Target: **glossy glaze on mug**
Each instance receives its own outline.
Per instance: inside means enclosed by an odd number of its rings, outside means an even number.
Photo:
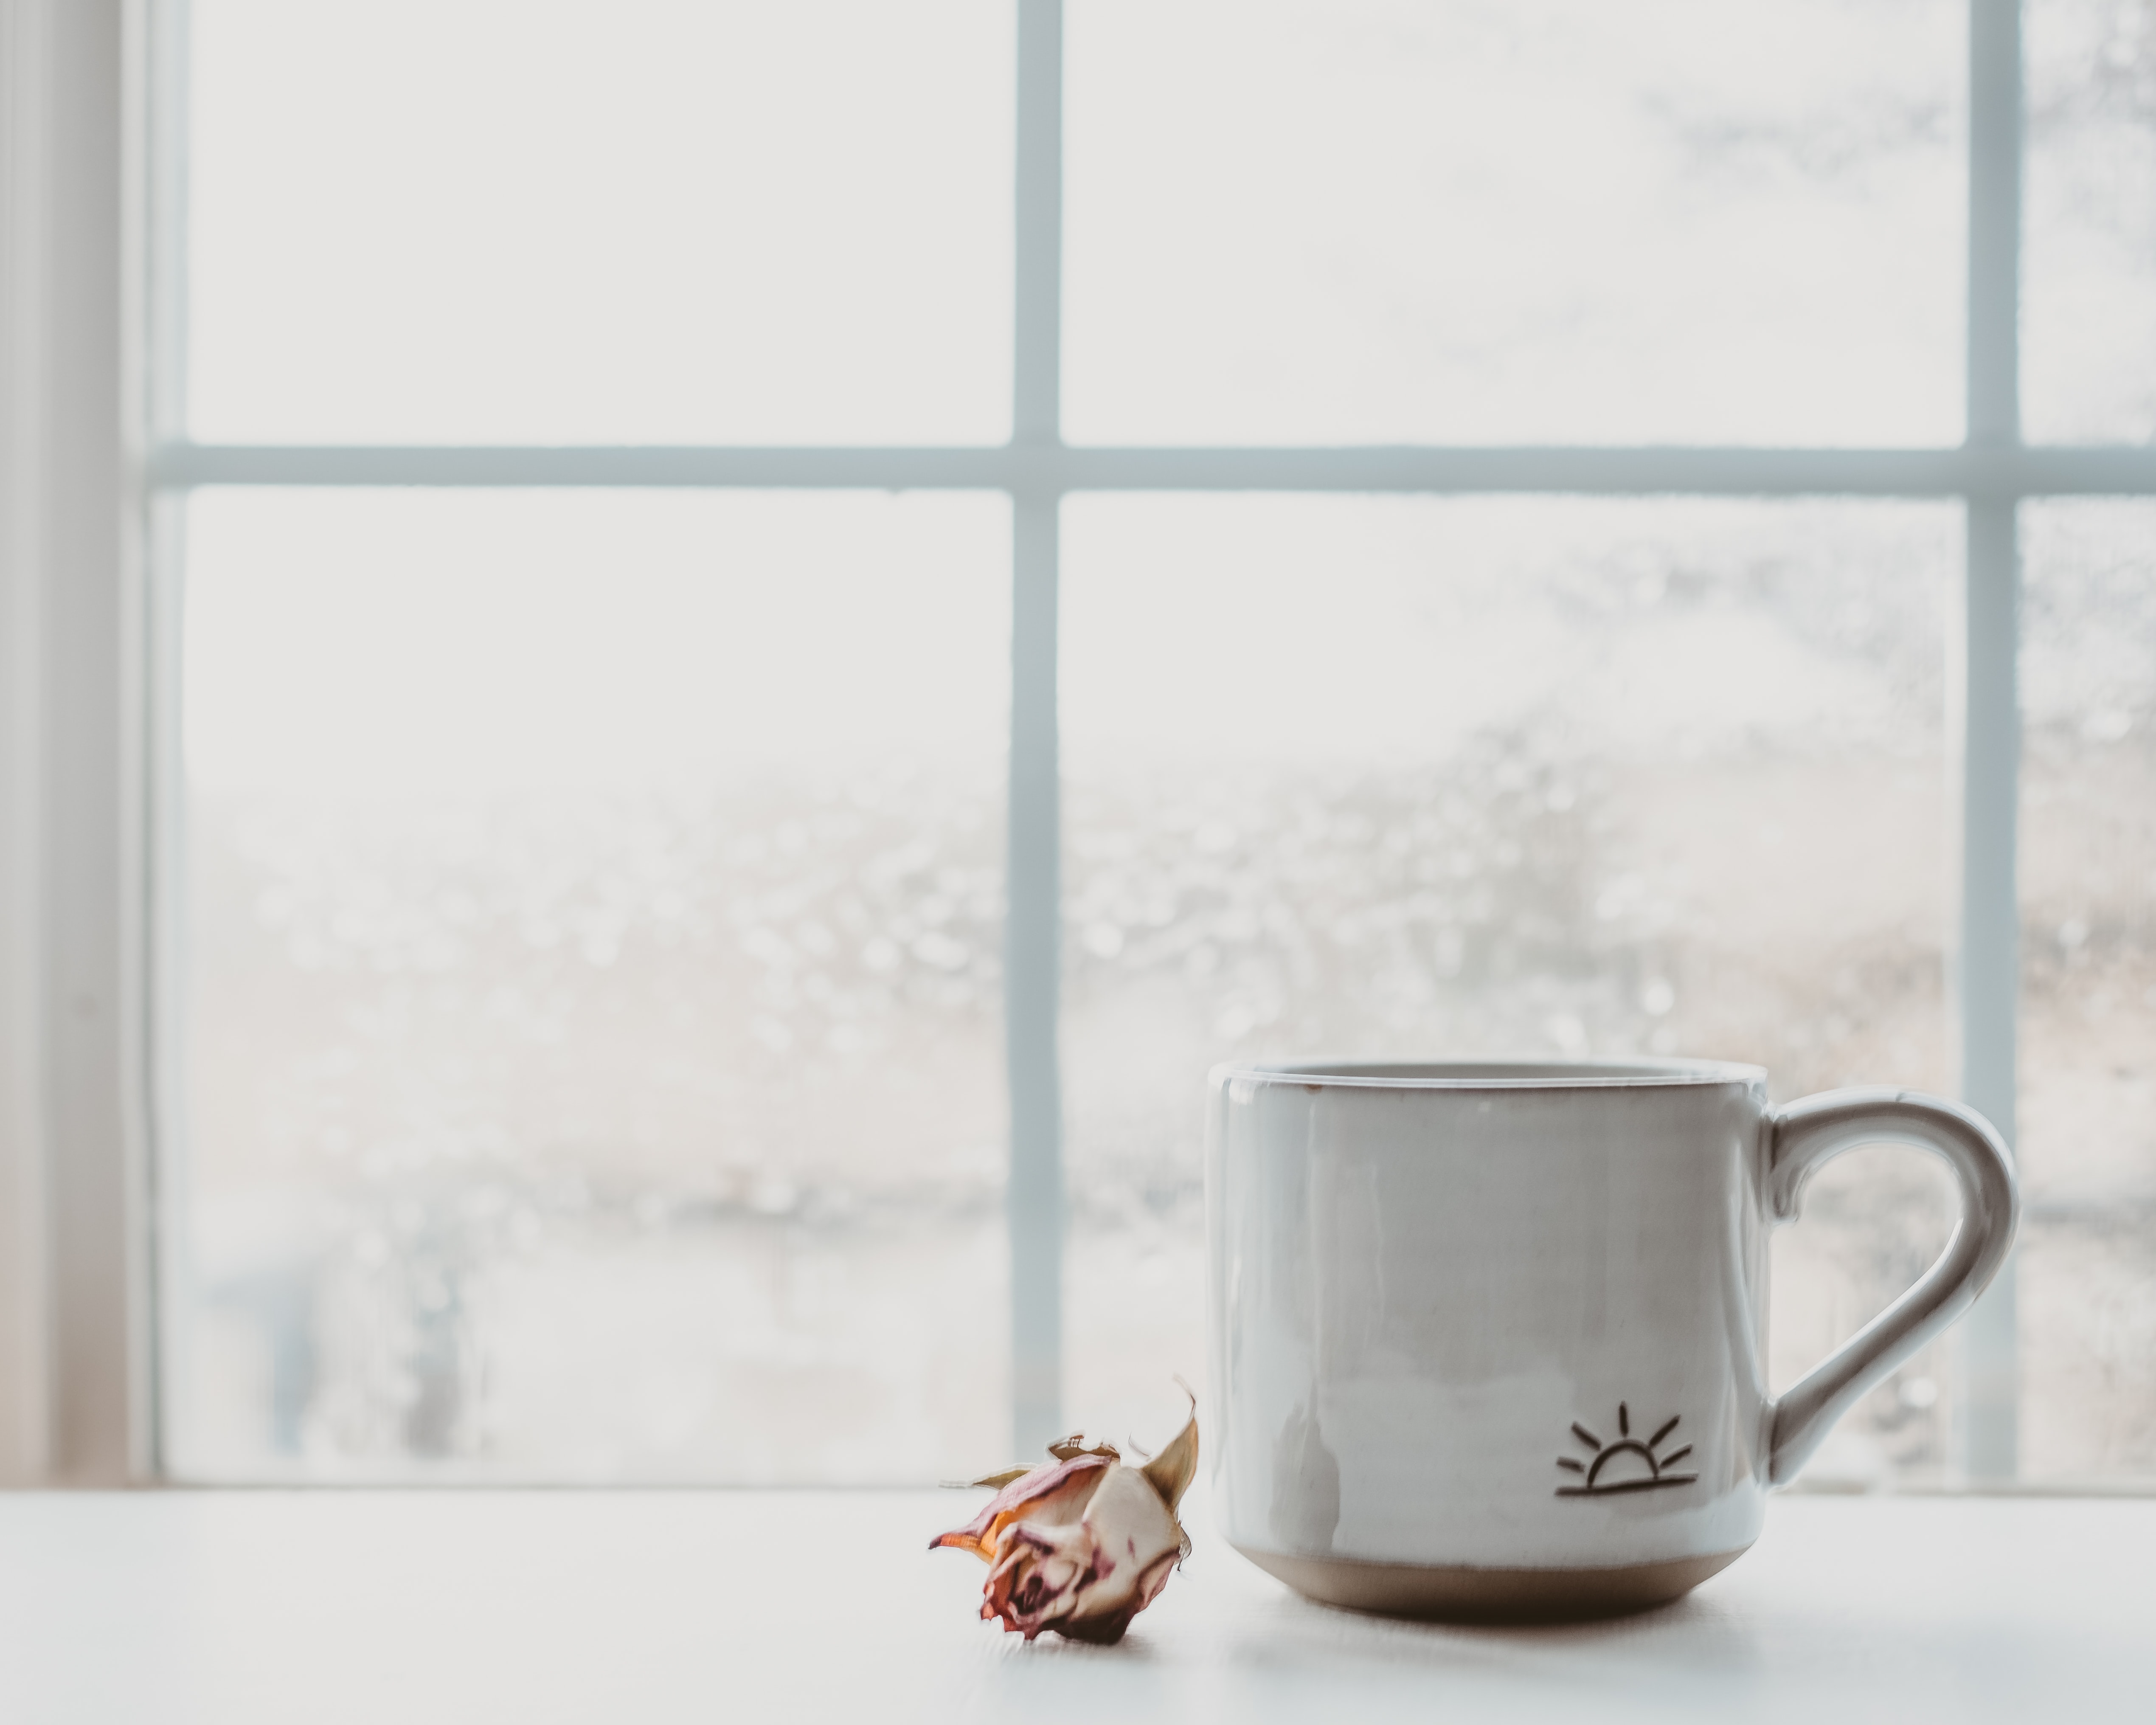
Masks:
[[[1228,1540],[1294,1581],[1316,1561],[1461,1572],[1594,1572],[1623,1592],[1625,1574],[1698,1577],[1743,1551],[1759,1533],[1766,1493],[1866,1384],[1964,1307],[2003,1255],[2013,1221],[2010,1164],[1987,1127],[1950,1104],[1870,1091],[1773,1111],[1758,1069],[1693,1061],[1631,1064],[1221,1069],[1214,1074],[1207,1155],[1215,1511]],[[1803,1406],[1778,1411],[1764,1378],[1768,1228],[1791,1214],[1804,1173],[1849,1142],[1893,1137],[1922,1142],[1955,1160],[1978,1227],[1889,1313],[1870,1353],[1848,1348],[1803,1384]],[[1419,1598],[1464,1584],[1424,1574]]]

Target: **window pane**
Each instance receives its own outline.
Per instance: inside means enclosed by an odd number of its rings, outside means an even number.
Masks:
[[[999,441],[1008,432],[1014,48],[1009,0],[796,0],[786,5],[711,5],[685,0],[533,4],[528,0],[193,0],[190,420],[197,437],[244,441]]]
[[[489,1477],[927,1480],[1003,1450],[1009,1423],[999,979],[1003,768],[1008,698],[1008,505],[997,496],[211,491],[189,505],[182,902],[182,1103],[171,1116],[172,1455],[185,1477],[391,1476],[439,1468]]]
[[[2145,442],[2156,436],[2156,8],[2144,0],[2025,0],[2026,153],[2023,273],[2024,413],[2027,435],[2044,441]]]
[[[1781,1098],[1857,1081],[1943,1088],[1943,599],[1959,558],[1959,511],[1949,505],[1167,496],[1075,498],[1065,505],[1068,948],[1065,1038],[1070,1134],[1070,1404],[1091,1422],[1173,1370],[1199,1370],[1203,1073],[1228,1057],[1670,1052],[1760,1061]],[[1836,1163],[1809,1191],[1804,1224],[1777,1236],[1773,1376],[1785,1385],[1916,1277],[1947,1234],[1945,1184],[1924,1157],[1878,1149]],[[1814,1474],[1870,1479],[1941,1467],[1953,1396],[1943,1350],[1931,1350],[1845,1420]]]
[[[2100,501],[2025,505],[2024,776],[2022,798],[2022,1081],[2019,1142],[2027,1204],[2020,1252],[2024,1473],[2080,1479],[2156,1472],[2156,503]]]
[[[1966,24],[1956,0],[1761,0],[1740,7],[1692,0],[1611,6],[1599,0],[1340,0],[1324,5],[1093,0],[1069,12],[1067,423],[1079,442],[1727,441],[1772,444],[1953,444],[1962,438]]]

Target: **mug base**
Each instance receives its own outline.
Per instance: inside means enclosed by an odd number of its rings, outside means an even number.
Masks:
[[[1288,1556],[1239,1546],[1235,1549],[1299,1593],[1323,1604],[1379,1615],[1443,1621],[1508,1623],[1581,1621],[1641,1611],[1672,1601],[1735,1561],[1748,1547],[1712,1554],[1622,1566],[1591,1568],[1518,1568],[1419,1565],[1349,1558]]]

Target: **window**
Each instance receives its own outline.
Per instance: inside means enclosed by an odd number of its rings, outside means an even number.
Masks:
[[[1031,1449],[1065,1424],[1145,1428],[1172,1373],[1201,1370],[1197,1134],[1205,1067],[1246,1053],[1671,1050],[1763,1062],[1783,1097],[1846,1082],[1958,1089],[2021,1142],[2031,1208],[2018,1260],[1963,1328],[1868,1399],[1815,1469],[1843,1482],[2117,1477],[2156,1472],[2156,583],[2148,350],[2155,324],[2156,5],[2049,0],[1269,4],[1016,0],[747,7],[192,0],[157,10],[151,89],[152,1003],[161,1465],[182,1478],[922,1479]],[[1943,1183],[1884,1151],[1832,1169],[1777,1251],[1774,1373],[1785,1383],[1913,1277],[1944,1236]]]

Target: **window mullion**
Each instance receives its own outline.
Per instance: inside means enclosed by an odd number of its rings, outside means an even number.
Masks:
[[[2015,495],[1973,495],[1968,506],[1965,588],[1950,666],[1956,692],[1949,721],[1951,792],[1959,812],[1958,906],[1954,972],[1960,1095],[2015,1141],[2018,984],[2016,861],[2019,737],[2016,664],[2019,573]],[[2020,0],[1971,0],[1968,300],[1968,440],[1973,450],[2018,449],[2018,335],[2022,147]],[[2018,1471],[2017,1303],[2014,1264],[2010,1259],[1971,1315],[1963,1340],[1967,1371],[1960,1463],[1972,1478],[2010,1479]]]
[[[1034,1455],[1060,1432],[1063,1204],[1058,1025],[1060,1006],[1060,761],[1057,706],[1058,506],[1054,453],[1060,446],[1062,30],[1061,0],[1018,0],[1013,445],[1050,452],[1040,485],[1014,476],[1012,691],[1004,981],[1007,1065],[1010,1106],[1009,1184],[1013,1425],[1019,1455]]]
[[[1603,495],[1960,497],[1974,495],[2156,496],[2156,451],[2139,446],[1808,448],[1582,446],[1066,447],[1057,444],[975,446],[526,445],[227,445],[170,439],[151,450],[146,478],[160,491],[209,485],[1004,490],[1038,495],[1086,490],[1304,491],[1427,495],[1560,494]]]

